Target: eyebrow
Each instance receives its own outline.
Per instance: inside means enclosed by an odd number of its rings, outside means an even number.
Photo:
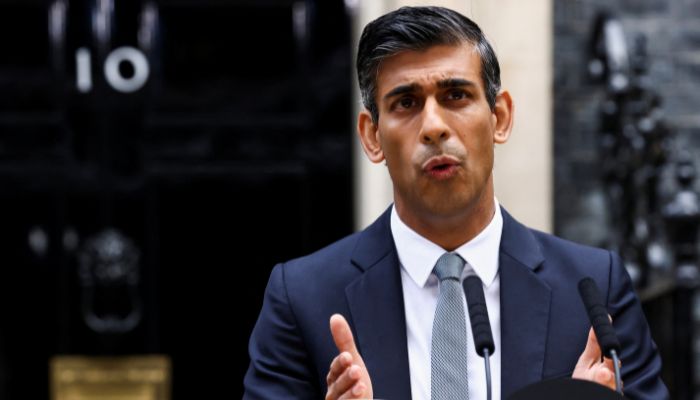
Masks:
[[[477,85],[472,81],[460,78],[449,78],[437,82],[437,86],[442,89],[460,87],[476,87]],[[396,87],[387,93],[384,97],[384,99],[388,99],[392,97],[410,93],[414,93],[420,90],[420,85],[414,83],[410,84],[402,85]]]
[[[469,80],[458,78],[451,78],[443,80],[437,82],[437,86],[442,89],[448,88],[461,87],[467,86],[468,87],[476,87],[477,85],[473,82]]]
[[[387,93],[384,97],[384,99],[389,99],[389,98],[409,93],[413,93],[419,91],[420,87],[417,83],[411,83],[413,84],[401,85],[396,87]]]

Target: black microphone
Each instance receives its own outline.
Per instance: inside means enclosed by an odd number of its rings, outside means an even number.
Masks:
[[[486,305],[482,282],[478,276],[473,275],[466,278],[463,282],[463,288],[465,293],[475,345],[476,351],[480,356],[484,357],[484,350],[487,349],[489,354],[493,354],[495,348]]]
[[[486,371],[487,399],[491,400],[491,378],[489,356],[494,353],[495,347],[492,335],[484,293],[481,279],[477,276],[472,275],[466,278],[462,283],[468,307],[476,353],[484,359]]]
[[[590,278],[583,278],[578,285],[580,295],[588,313],[589,318],[594,330],[603,354],[610,358],[612,350],[619,352],[620,346],[618,339],[610,321],[607,310],[603,303],[602,297],[595,282]]]
[[[578,287],[581,298],[585,306],[590,321],[603,354],[612,359],[614,365],[617,391],[621,393],[621,386],[618,354],[620,350],[620,344],[610,321],[606,307],[604,305],[602,297],[594,280],[588,277],[579,281]]]

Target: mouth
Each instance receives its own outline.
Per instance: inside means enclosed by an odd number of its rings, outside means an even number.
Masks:
[[[459,160],[451,156],[437,156],[431,158],[423,165],[422,170],[428,175],[436,179],[441,180],[448,179],[457,174],[460,164]]]

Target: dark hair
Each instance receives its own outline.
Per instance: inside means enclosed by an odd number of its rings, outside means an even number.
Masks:
[[[423,50],[436,45],[457,45],[464,42],[473,44],[481,59],[481,73],[487,101],[492,109],[495,107],[495,100],[500,88],[500,68],[495,52],[476,23],[455,11],[441,7],[403,7],[377,18],[364,28],[360,40],[356,65],[363,104],[370,113],[374,122],[378,121],[379,115],[376,101],[377,73],[380,64],[384,59],[406,50]]]

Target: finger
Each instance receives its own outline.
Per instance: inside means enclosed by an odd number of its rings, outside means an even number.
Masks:
[[[594,375],[594,381],[611,389],[615,391],[615,385],[614,372],[606,366],[604,364],[600,364],[600,368],[597,368]]]
[[[354,359],[360,356],[355,345],[354,339],[349,325],[343,316],[339,314],[333,314],[330,319],[330,327],[334,342],[339,352],[349,352]]]
[[[367,395],[367,389],[366,385],[362,382],[357,382],[353,387],[351,391],[353,397],[358,398],[365,398],[372,397]]]
[[[611,371],[614,371],[614,364],[612,359],[606,357],[606,358],[603,359],[603,365],[608,369]]]
[[[351,389],[343,394],[338,400],[353,399],[370,399],[372,396],[368,394],[367,387],[364,383],[360,381],[355,384]]]
[[[327,386],[331,386],[337,379],[352,363],[352,359],[351,355],[347,352],[343,352],[333,359],[327,377]]]
[[[589,366],[595,363],[600,361],[602,355],[598,341],[593,328],[591,328],[589,332],[587,343],[585,348],[579,359],[579,362],[583,362]]]
[[[326,399],[333,399],[348,398],[353,395],[352,390],[357,383],[358,383],[361,376],[361,368],[357,365],[352,365],[346,369],[328,388]]]

